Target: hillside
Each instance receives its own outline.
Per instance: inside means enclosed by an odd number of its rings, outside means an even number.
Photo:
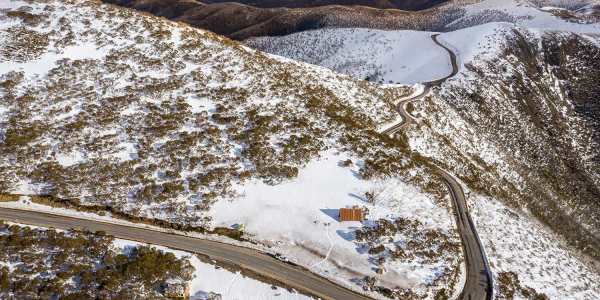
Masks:
[[[64,232],[51,229],[32,228],[13,224],[9,225],[0,221],[0,246],[3,250],[0,254],[0,299],[48,299],[121,298],[171,299],[169,291],[179,289],[184,290],[194,271],[194,267],[185,259],[178,258],[174,255],[147,246],[127,247],[113,247],[114,238],[101,234],[73,231]]]
[[[387,4],[380,8],[335,5],[299,7],[289,8],[279,1],[277,6],[265,4],[261,7],[246,5],[247,1],[230,2],[224,1],[207,2],[183,0],[103,0],[103,2],[115,4],[135,9],[189,24],[195,27],[206,29],[237,40],[243,40],[253,37],[285,35],[303,31],[324,28],[363,28],[393,30],[449,31],[492,22],[526,22],[531,14],[543,7],[547,8],[547,15],[555,15],[575,23],[598,21],[598,0],[565,1],[558,0],[516,1],[501,1],[459,0],[449,1],[426,10],[414,11],[406,11],[395,9],[384,9]],[[438,3],[438,1],[397,1],[404,4],[417,3],[424,5]],[[543,22],[549,19],[537,19]],[[293,3],[304,3],[294,0]],[[391,1],[379,1],[382,3]]]
[[[208,259],[191,253],[154,245],[149,245],[127,240],[117,239],[103,232],[93,232],[71,230],[65,231],[51,228],[35,227],[12,223],[3,223],[0,219],[0,245],[3,250],[0,256],[0,298],[5,299],[67,299],[102,298],[119,299],[123,298],[166,299],[173,299],[187,290],[190,299],[214,299],[220,295],[224,299],[266,299],[273,298],[287,300],[314,299],[277,286],[261,282],[242,274],[228,266],[216,265]]]
[[[430,37],[432,33],[428,31],[398,30],[384,30],[353,27],[355,28],[329,28],[304,31],[280,37],[252,37],[243,42],[249,46],[270,53],[326,67],[341,73],[379,83],[389,83],[412,84],[442,78],[451,71],[446,52],[434,44]],[[449,22],[433,27],[419,27],[415,29],[447,32],[493,22],[506,22],[525,27],[546,30],[566,30],[576,32],[595,32],[599,25],[592,25],[596,18],[582,11],[593,6],[584,1],[567,2],[553,1],[538,1],[536,6],[510,1],[484,1],[479,3],[459,5],[453,4],[461,12],[446,20]],[[569,11],[557,8],[540,10],[543,5],[562,5],[573,10]],[[447,5],[444,9],[440,8],[436,14],[440,17],[451,5]],[[472,42],[480,42],[476,38]]]
[[[266,8],[251,6],[236,2],[223,2],[206,4],[198,1],[178,0],[174,1],[158,0],[103,0],[103,2],[120,5],[189,24],[195,27],[206,29],[237,40],[243,40],[251,37],[264,36],[279,36],[312,29],[335,27],[358,27],[386,29],[443,30],[444,26],[463,15],[464,11],[458,6],[453,5],[443,6],[415,12],[392,9],[380,9],[363,6],[351,6],[331,5],[314,7],[294,8],[275,6]]]
[[[447,52],[442,47],[437,47],[431,38],[432,32],[403,30],[399,31],[388,31],[360,28],[337,28],[301,32],[280,37],[262,37],[249,39],[243,42],[253,48],[301,61],[329,68],[340,73],[382,84],[413,84],[433,80],[444,77],[452,71]]]
[[[252,6],[270,8],[279,7],[296,8],[313,7],[331,5],[337,5],[350,6],[357,5],[385,9],[390,9],[411,10],[413,11],[426,9],[446,2],[449,0],[378,0],[374,1],[364,0],[287,0],[242,0],[237,2]],[[226,0],[203,0],[204,3],[213,3],[232,2]]]
[[[593,18],[588,18],[590,2],[533,1],[536,5],[520,1],[485,1],[464,7],[466,15],[447,27],[465,28],[443,33],[438,38],[457,54],[460,66],[458,75],[431,91],[424,101],[417,101],[408,105],[408,110],[418,117],[418,122],[409,126],[400,138],[409,142],[411,149],[434,160],[445,169],[458,176],[470,190],[469,195],[475,221],[492,264],[496,285],[514,281],[510,272],[514,272],[522,284],[533,287],[552,298],[596,299],[599,292],[593,283],[599,272],[593,268],[600,254],[599,205],[600,177],[598,143],[598,69],[596,56],[600,55],[599,26]],[[248,45],[279,55],[321,65],[346,74],[379,82],[415,83],[414,76],[404,76],[404,71],[421,76],[422,80],[434,80],[448,65],[426,39],[420,40],[416,34],[425,36],[427,32],[397,31],[383,31],[368,29],[323,29],[278,37],[262,37],[246,41]],[[479,18],[492,11],[504,13],[503,22],[489,22]],[[575,249],[584,252],[588,257],[574,257]],[[421,64],[425,58],[431,58],[435,65]],[[544,5],[564,6],[564,8],[539,8]]]
[[[377,133],[378,126],[398,119],[392,102],[412,91],[405,87],[381,87],[321,68],[261,53],[216,34],[96,1],[53,1],[42,2],[13,1],[0,3],[0,194],[1,206],[47,210],[49,205],[94,210],[110,220],[110,216],[146,220],[171,227],[204,231],[218,228],[254,243],[351,289],[377,297],[432,297],[455,293],[462,275],[460,241],[455,230],[447,191],[427,160],[407,149],[407,144]],[[358,222],[338,222],[338,208],[354,205],[366,208],[369,213],[364,225]]]
[[[534,218],[542,222],[547,231],[561,235],[548,240],[539,248],[529,244],[495,247],[499,240],[509,241],[514,239],[512,231],[525,231],[516,227],[500,234],[495,223],[489,223],[490,213],[478,221],[490,225],[488,246],[498,254],[490,256],[506,263],[500,269],[518,268],[520,260],[509,257],[529,259],[540,256],[540,251],[564,247],[563,239],[573,248],[578,248],[597,261],[599,245],[598,218],[600,211],[597,200],[599,195],[598,132],[597,84],[593,83],[598,77],[595,57],[600,51],[598,40],[591,35],[566,32],[546,32],[512,28],[503,24],[495,24],[465,32],[445,35],[441,38],[451,45],[456,45],[464,60],[464,69],[458,77],[450,81],[425,102],[415,104],[415,113],[424,116],[421,124],[408,134],[411,146],[425,156],[435,157],[441,165],[457,174],[477,194],[487,195],[500,200],[521,212],[521,219]],[[561,274],[562,262],[548,253],[545,259],[528,266],[543,266],[554,270],[548,274]],[[465,36],[471,37],[482,32],[479,51],[471,52],[464,48]],[[544,279],[529,275],[532,282],[552,281],[548,289],[559,287],[569,290],[560,279]],[[538,240],[532,231],[519,234],[530,235],[529,239]],[[577,298],[594,299],[593,293]],[[587,289],[587,284],[574,289]],[[515,253],[515,246],[523,254]],[[524,276],[528,271],[521,269]]]

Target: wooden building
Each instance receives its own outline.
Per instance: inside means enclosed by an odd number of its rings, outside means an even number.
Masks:
[[[364,211],[363,209],[358,207],[359,206],[355,206],[351,208],[340,208],[339,211],[339,219],[341,222],[348,221],[358,221],[360,222],[364,220]]]

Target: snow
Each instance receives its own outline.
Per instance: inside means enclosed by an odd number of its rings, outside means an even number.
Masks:
[[[467,28],[451,32],[439,34],[438,40],[443,44],[448,47],[457,55],[457,59],[460,67],[459,72],[464,66],[464,64],[473,61],[475,58],[480,59],[495,56],[498,54],[501,39],[498,36],[506,33],[512,29],[514,25],[507,23],[489,23],[481,25]]]
[[[79,218],[129,226],[143,228],[162,232],[166,232],[199,238],[227,243],[256,249],[270,253],[267,249],[259,246],[259,245],[236,241],[216,235],[209,235],[192,232],[185,232],[149,225],[142,223],[135,223],[112,217],[110,213],[105,213],[104,215],[100,215],[93,213],[79,211],[58,207],[52,207],[31,202],[28,196],[21,196],[18,201],[14,201],[0,202],[0,208],[9,208],[47,213],[62,216],[66,216],[75,218]],[[22,189],[18,191],[23,194],[40,194],[39,191]],[[30,187],[33,185],[28,184],[24,184],[23,187]]]
[[[27,3],[23,1],[11,0],[7,0],[3,1],[0,1],[0,9],[12,9],[17,8],[21,6],[26,5]]]
[[[522,285],[534,288],[536,291],[544,293],[551,299],[568,299],[591,300],[600,298],[600,275],[565,245],[562,239],[532,217],[514,211],[497,200],[469,192],[471,201],[471,213],[492,268],[495,278],[499,272],[516,272]]]
[[[85,158],[85,153],[80,151],[72,151],[74,152],[66,153],[60,153],[56,155],[57,162],[61,165],[65,167],[73,166],[86,161]]]
[[[137,149],[136,148],[136,144],[131,142],[122,142],[122,143],[118,145],[117,150],[118,148],[118,152],[114,153],[113,156],[122,162],[127,161],[133,159],[137,159],[138,155]]]
[[[369,219],[404,217],[420,219],[426,227],[447,230],[454,227],[453,219],[449,212],[413,186],[395,178],[363,180],[357,175],[359,160],[351,167],[340,167],[340,162],[352,157],[329,150],[302,168],[297,178],[275,186],[266,184],[259,180],[252,180],[236,187],[239,196],[216,202],[210,212],[216,226],[231,226],[243,224],[249,235],[292,260],[346,285],[356,287],[351,281],[361,275],[376,275],[367,254],[358,252],[353,233],[363,225],[356,222],[340,223],[337,219],[337,208],[355,205],[367,206],[370,211]],[[276,53],[310,61],[316,64],[363,79],[371,75],[378,81],[408,84],[441,78],[451,72],[447,52],[432,42],[430,32],[404,31],[389,31],[362,29],[330,29],[296,34],[276,39],[288,39],[297,52],[283,47]],[[458,53],[461,66],[483,55],[497,56],[499,35],[516,27],[512,23],[489,23],[439,35],[440,41]],[[273,296],[275,292],[240,276],[223,270],[209,270],[213,265],[192,262],[202,267],[201,279],[191,285],[199,298],[205,291],[218,291],[230,299],[251,298],[245,290],[256,291],[256,298]],[[107,54],[94,44],[81,43],[64,49],[62,53],[48,52],[35,60],[17,65],[0,61],[1,72],[22,68],[29,76],[42,75],[54,67],[58,59],[102,58]],[[386,274],[377,277],[389,285],[414,288],[432,281],[441,266],[414,261],[402,263],[391,263]],[[529,7],[513,11],[520,16],[535,16],[518,20],[521,26],[566,29],[572,28],[578,32],[594,31],[593,25],[571,24]],[[337,86],[336,91],[355,106],[365,110],[370,104],[352,95],[357,91],[354,85],[342,84],[327,71],[294,63],[291,67],[320,75],[323,86]],[[111,222],[122,222],[107,216],[100,216],[46,207],[23,200],[16,202],[0,203],[4,207],[16,207],[93,218]],[[239,67],[234,64],[222,68],[233,77],[227,81],[209,80],[206,87],[247,87],[251,82],[250,75],[239,72]],[[114,155],[120,162],[137,158],[137,144],[119,136],[120,140]],[[183,95],[194,113],[214,110],[215,106],[211,99],[192,96],[188,93]],[[65,167],[82,162],[86,157],[74,149],[72,152],[57,154],[56,160]],[[516,4],[503,1],[485,1],[469,9],[471,14],[495,7],[510,9]],[[297,103],[283,96],[268,94],[262,98],[252,95],[246,100],[250,103]],[[206,63],[200,66],[189,64],[177,74],[183,74],[195,69],[202,74],[216,73],[217,68]],[[366,203],[363,196],[366,191],[377,191],[379,201],[373,204]],[[155,78],[164,78],[168,72],[150,70],[136,75],[150,75]],[[309,38],[313,46],[298,50],[295,43]],[[122,111],[125,116],[140,113],[135,104]],[[34,194],[36,190],[24,183],[21,192]],[[218,54],[228,60],[231,56],[229,50],[221,50]],[[176,31],[171,38],[176,45],[180,36]],[[496,159],[491,153],[484,157],[486,162]],[[535,278],[527,282],[543,288]],[[125,84],[122,79],[114,81],[117,86]],[[380,111],[371,105],[375,115],[381,115]],[[320,53],[314,57],[311,49]],[[0,117],[4,114],[0,106]],[[551,295],[564,295],[556,292]]]
[[[261,38],[250,40],[249,44],[269,52],[316,64],[362,79],[373,74],[381,76],[375,80],[382,82],[394,81],[406,84],[435,79],[436,71],[443,76],[449,73],[445,50],[424,39],[428,32],[384,31],[364,29],[322,29],[273,38]],[[560,238],[550,233],[531,216],[514,217],[515,213],[496,200],[479,198],[469,200],[475,202],[474,216],[495,276],[504,271],[515,271],[523,284],[546,294],[552,299],[599,299],[599,290],[597,284],[600,280],[594,270],[585,266],[584,261],[572,254],[572,250],[560,244]],[[525,28],[536,36],[551,31],[567,31],[585,35],[600,33],[600,25],[576,23],[564,20],[523,1],[501,0],[490,0],[466,6],[466,18],[494,10],[501,11],[514,18],[513,22],[492,22],[440,34],[439,41],[456,52],[461,72],[467,63],[499,57],[505,35],[512,34],[512,30]],[[297,187],[290,186],[288,191],[282,190],[279,195],[265,195],[266,199],[274,196],[303,201],[297,215],[289,216],[289,219],[300,220],[302,215],[317,218],[318,203],[314,204],[307,197],[296,199],[304,186],[308,189],[314,188],[309,184],[296,181]],[[487,163],[496,165],[502,161],[493,146],[483,141],[472,150]],[[434,156],[435,147],[423,140],[431,137],[410,140],[411,148],[429,156]],[[456,128],[468,128],[459,116],[449,116],[455,128],[446,128],[440,133],[461,132],[466,135],[476,135],[468,130],[461,131]],[[271,203],[257,195],[243,200],[251,200],[246,205],[261,209]],[[339,254],[327,247],[327,239],[318,237],[316,227],[312,240],[319,241],[321,248],[327,249],[327,259]],[[247,217],[255,222],[248,226],[249,230],[268,230],[259,218]],[[314,167],[314,175],[329,178],[327,168],[319,165]],[[293,232],[294,228],[286,228],[284,237],[293,241],[303,237]],[[331,244],[335,245],[334,250],[344,246],[343,241],[338,241],[335,236]],[[510,170],[503,170],[509,176],[519,182],[518,176]],[[347,230],[334,222],[334,230]],[[270,233],[276,240],[277,228],[273,228]],[[229,221],[246,222],[246,219],[224,219]],[[394,123],[385,123],[378,128],[386,128]],[[250,209],[242,204],[234,204],[241,209]],[[332,182],[331,189],[335,189],[339,182]],[[312,215],[306,206],[314,206]],[[297,45],[314,45],[307,49]],[[312,226],[307,221],[298,225]],[[450,81],[462,80],[460,75]],[[408,43],[403,43],[402,37],[407,37]],[[439,60],[443,53],[446,62]],[[267,218],[274,213],[270,212],[262,218]],[[423,66],[420,61],[430,59]],[[248,214],[254,214],[252,210]]]
[[[107,52],[97,48],[96,44],[91,43],[87,44],[83,44],[65,47],[62,51],[62,53],[50,52],[46,52],[36,59],[24,62],[4,61],[0,61],[0,69],[4,74],[12,71],[23,71],[27,77],[28,76],[42,75],[46,74],[56,66],[57,61],[64,58],[68,58],[73,60],[88,59],[98,59],[106,56]]]
[[[9,274],[21,263],[19,262],[8,262],[0,261],[0,268],[7,267],[8,269]]]
[[[497,10],[502,11],[517,18],[516,25],[529,28],[550,31],[556,30],[561,31],[568,31],[580,33],[597,33],[600,29],[600,24],[581,24],[567,21],[553,15],[543,9],[539,8],[532,4],[524,1],[512,0],[486,0],[465,7],[467,14],[464,18],[479,14],[485,14],[487,10]],[[570,1],[573,3],[578,1]]]
[[[435,45],[431,38],[432,32],[427,32],[407,30],[391,31],[357,28],[335,28],[301,32],[282,37],[260,37],[246,42],[251,45],[256,46],[268,52],[304,61],[326,67],[338,72],[350,75],[361,79],[369,77],[373,80],[388,83],[412,84],[442,78],[452,71],[446,50]],[[311,43],[313,47],[295,47],[300,42],[304,44]],[[277,47],[269,47],[270,41],[277,41]]]
[[[127,252],[128,248],[137,247],[143,245],[148,245],[165,252],[170,252],[180,259],[187,259],[194,268],[193,279],[189,282],[190,292],[190,300],[195,300],[206,299],[209,292],[221,294],[223,300],[262,299],[266,300],[271,299],[290,300],[311,299],[313,298],[280,287],[269,284],[244,276],[238,272],[232,272],[211,263],[203,262],[194,254],[161,246],[120,239],[114,239],[113,244],[114,250],[121,252]],[[0,261],[0,267],[7,266],[10,273],[20,262],[6,262]],[[5,222],[10,225],[26,226],[30,228],[36,228],[45,230],[48,228],[15,223]],[[0,235],[4,235],[7,233],[0,230]]]
[[[411,94],[401,98],[397,100],[394,104],[396,105],[401,102],[414,97],[422,93],[423,93],[425,86],[421,84],[415,84],[412,88],[413,92]],[[401,122],[403,121],[403,119],[399,114],[395,119],[390,122],[385,123],[378,126],[377,131],[381,133]],[[383,85],[382,87],[386,88],[387,87],[394,87],[397,85]]]
[[[44,143],[44,156],[35,155],[27,168],[46,160],[75,169],[98,159],[111,165],[142,158],[125,166],[142,169],[151,163],[157,170],[144,169],[146,178],[159,184],[165,181],[159,177],[173,160],[169,153],[153,152],[169,141],[177,140],[179,132],[189,131],[195,116],[186,112],[189,119],[169,135],[157,136],[149,133],[147,139],[137,130],[151,124],[142,124],[145,104],[150,102],[157,104],[179,101],[189,104],[191,113],[206,113],[209,120],[217,105],[229,101],[221,95],[225,88],[239,90],[245,99],[230,112],[239,115],[260,104],[259,113],[270,113],[276,104],[285,104],[302,113],[306,92],[315,88],[329,90],[343,103],[364,113],[375,122],[389,119],[397,115],[383,98],[388,92],[321,68],[268,56],[268,66],[257,64],[265,58],[261,55],[246,56],[236,48],[202,32],[198,39],[202,46],[184,50],[171,45],[137,41],[148,37],[146,22],[171,33],[171,41],[176,45],[181,39],[177,26],[185,26],[159,19],[138,15],[128,10],[122,11],[126,19],[107,9],[119,10],[115,7],[93,3],[83,5],[54,1],[54,3],[30,4],[39,10],[45,5],[53,5],[43,16],[44,26],[28,26],[28,30],[48,35],[50,42],[40,55],[24,63],[1,62],[0,73],[4,74],[12,70],[24,70],[25,76],[22,84],[14,89],[21,91],[38,86],[40,94],[29,108],[33,121],[48,121],[47,126],[61,128],[43,130],[46,137],[38,139],[34,147]],[[297,229],[289,239],[279,240],[282,231],[273,232],[271,236],[258,236],[262,240],[271,239],[301,251],[306,264],[324,272],[335,268],[328,257],[324,260],[320,253],[327,253],[335,260],[341,250],[346,263],[360,257],[359,264],[363,270],[374,275],[368,255],[357,253],[355,244],[351,239],[354,227],[340,233],[322,224],[335,221],[319,209],[336,209],[343,205],[363,202],[348,195],[352,190],[337,190],[352,201],[340,198],[323,207],[314,202],[302,212],[305,216],[288,225],[301,226],[310,231],[315,228],[313,214],[315,208],[321,222],[316,235],[309,231],[304,235]],[[96,170],[79,177],[91,185],[82,184],[72,191],[85,205],[94,200],[109,205],[119,203],[143,216],[179,221],[178,217],[205,214],[193,204],[207,191],[216,190],[208,185],[169,198],[183,209],[173,212],[163,208],[171,202],[145,204],[128,197],[139,190],[139,186],[118,175],[106,178],[121,181],[120,186],[94,180],[98,175]],[[251,170],[251,166],[239,161],[241,147],[235,141],[223,140],[191,146],[223,160],[204,164],[177,174],[185,176],[181,181],[202,176],[212,167],[233,166]],[[144,227],[151,227],[114,219],[108,213],[104,216],[35,204],[24,197],[18,201],[0,203],[1,207],[11,207]],[[103,113],[117,113],[124,118],[106,119],[107,123],[85,121],[85,128],[62,137],[52,136],[85,112],[90,114],[100,100],[108,100],[101,104]],[[291,70],[295,83],[310,77],[307,83],[298,84],[296,92],[287,94],[289,86],[275,88],[275,80],[267,72],[255,73],[254,66],[266,69]],[[16,180],[6,191],[16,194],[48,194],[48,186],[35,185],[35,180],[15,176]],[[181,81],[183,86],[174,90],[166,88],[168,95],[154,94],[136,89],[152,81],[167,78]],[[361,181],[348,170],[334,166],[331,176],[336,177],[341,170],[345,175],[338,180],[339,185],[352,184],[357,191],[379,185],[371,182]],[[67,30],[51,32],[62,16],[72,31],[74,46],[63,47],[58,41],[64,40]],[[339,196],[321,192],[329,187],[324,178],[315,177],[322,185],[309,185],[313,190],[313,199]],[[272,212],[283,216],[291,209],[299,209],[288,201],[281,204],[271,200]],[[250,196],[272,188],[276,197],[286,196],[278,193],[281,189],[256,183],[247,190]],[[415,189],[394,179],[380,185],[417,193]],[[114,103],[110,97],[131,96],[119,109],[106,109]],[[51,91],[43,86],[55,79],[64,80],[65,86]],[[291,244],[301,240],[320,254],[311,254]],[[105,143],[97,150],[85,149],[84,144],[95,143],[100,137]],[[19,23],[14,18],[4,18],[0,24],[10,29]],[[105,196],[93,198],[99,184],[110,190]],[[98,57],[98,62],[58,62],[64,59],[72,60]],[[391,206],[381,211],[372,209],[374,217],[390,214]],[[20,111],[19,107],[2,108],[2,116]],[[443,220],[451,220],[444,208],[436,207]],[[195,57],[201,57],[201,65],[187,64]],[[4,159],[5,166],[15,167],[14,162]],[[420,282],[428,281],[432,274],[424,274]],[[429,198],[419,208],[434,204]],[[269,251],[260,243],[253,248]],[[216,203],[226,206],[223,202],[227,192]],[[152,62],[151,67],[142,64],[139,60]],[[193,69],[198,78],[185,73]],[[85,117],[97,121],[98,115]],[[281,142],[276,135],[271,142]],[[203,238],[220,239],[226,238],[202,236]],[[292,250],[283,252],[293,257]],[[318,242],[309,240],[318,235]],[[192,128],[197,130],[208,123]],[[62,97],[49,96],[53,92]],[[130,126],[132,122],[144,126]],[[225,219],[229,226],[234,221]],[[33,105],[40,111],[33,112]],[[186,28],[191,33],[196,29]],[[182,79],[172,74],[181,74]],[[352,288],[359,289],[355,282]],[[61,193],[56,197],[67,197]],[[344,233],[348,240],[339,235]]]
[[[354,205],[367,206],[369,210],[369,219],[404,217],[416,218],[423,222],[425,228],[454,228],[453,219],[449,212],[413,186],[407,184],[395,178],[376,180],[362,180],[357,174],[356,162],[353,167],[341,167],[339,163],[349,158],[342,153],[328,151],[321,154],[321,158],[310,162],[307,166],[299,171],[298,177],[288,182],[274,186],[268,185],[260,181],[253,181],[238,187],[240,198],[218,202],[212,207],[211,212],[215,226],[229,227],[243,224],[247,233],[264,244],[270,245],[294,262],[307,266],[319,273],[330,276],[348,285],[357,274],[374,276],[375,273],[366,253],[359,253],[354,242],[354,231],[362,226],[360,222],[338,222],[338,209]],[[382,282],[394,286],[414,287],[429,282],[438,266],[413,261],[406,263],[393,263],[387,267],[388,272],[380,277]],[[366,191],[371,191],[378,195],[376,203],[370,204],[363,199]],[[311,254],[316,251],[321,257]]]
[[[327,28],[301,32],[279,37],[262,37],[250,39],[246,43],[267,52],[325,67],[361,79],[367,78],[382,83],[392,83],[413,84],[442,78],[451,72],[451,65],[446,51],[433,43],[430,37],[433,32],[405,30],[393,30],[389,31],[359,28]],[[596,34],[600,32],[600,23],[587,24],[571,22],[564,20],[525,1],[505,0],[487,0],[462,6],[466,12],[465,16],[447,25],[449,29],[457,23],[465,22],[467,27],[459,30],[441,33],[439,40],[458,53],[461,63],[470,61],[477,55],[485,54],[491,57],[499,47],[496,43],[501,40],[498,36],[520,26],[537,32],[554,31],[567,31],[583,34]],[[490,15],[492,10],[504,13],[511,18],[512,22],[491,22],[475,26],[469,26],[469,18]],[[306,47],[298,45],[312,45]]]
[[[151,245],[165,252],[172,252],[177,258],[188,258],[195,270],[193,276],[193,280],[189,283],[190,289],[190,300],[206,299],[209,292],[217,293],[222,295],[222,299],[227,300],[260,299],[279,299],[283,300],[308,299],[313,299],[310,297],[296,293],[280,287],[276,287],[242,275],[238,272],[234,273],[223,268],[217,267],[216,265],[200,261],[198,257],[188,252],[170,249],[165,247]],[[115,248],[124,249],[144,244],[127,240],[115,239],[114,244]]]

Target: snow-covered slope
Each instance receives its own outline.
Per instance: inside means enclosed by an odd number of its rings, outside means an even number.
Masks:
[[[261,50],[329,68],[335,71],[371,81],[383,83],[397,83],[410,84],[433,80],[444,77],[451,72],[450,62],[446,51],[439,47],[435,47],[430,32],[412,31],[388,31],[358,28],[340,29],[325,29],[313,31],[307,31],[276,38],[257,38],[245,41],[250,46]]]
[[[530,28],[536,28],[544,30],[566,30],[574,32],[597,32],[600,27],[600,24],[595,23],[593,19],[588,19],[585,14],[578,14],[574,10],[590,5],[593,1],[537,1],[517,0],[485,0],[480,2],[463,6],[465,14],[445,26],[449,30],[459,29],[491,22],[506,22],[513,23],[520,26]],[[549,5],[564,7],[564,9],[559,9],[559,7],[552,9]]]
[[[600,245],[599,219],[600,211],[597,200],[600,195],[600,150],[598,103],[598,60],[600,56],[599,25],[573,11],[582,8],[555,1],[483,1],[463,7],[465,14],[447,27],[459,29],[442,33],[438,39],[456,53],[459,65],[458,75],[432,91],[424,100],[410,105],[414,115],[419,116],[419,121],[407,128],[405,136],[413,150],[433,159],[463,180],[474,191],[469,197],[475,220],[491,262],[498,298],[509,298],[511,289],[524,298],[529,286],[553,299],[595,299],[599,297],[597,269],[577,254],[579,249],[598,260]],[[402,72],[392,67],[420,61],[412,54],[408,54],[397,62],[389,63],[397,47],[401,51],[406,48],[380,36],[401,36],[405,31],[374,31],[359,29],[332,29],[301,33],[279,38],[261,38],[249,41],[249,45],[280,55],[320,64],[338,71],[363,78],[364,66],[371,66],[370,73],[391,69],[387,76]],[[356,41],[360,36],[361,45],[336,41],[338,34],[347,33],[346,41]],[[354,49],[370,49],[378,55],[360,57]],[[570,12],[554,8],[541,8],[542,4],[567,7]],[[324,45],[327,50],[323,56],[312,56]],[[512,272],[518,276],[522,288],[517,287]],[[308,47],[312,41],[317,41],[315,50]],[[426,75],[431,67],[420,68]],[[388,61],[387,65],[376,65],[382,61]]]
[[[392,102],[411,91],[407,88],[384,88],[318,67],[264,54],[212,33],[94,1],[55,1],[1,1],[0,31],[0,194],[51,195],[31,200],[108,209],[121,215],[166,221],[179,226],[245,228],[245,237],[351,288],[379,297],[377,291],[396,297],[411,294],[430,298],[456,292],[462,271],[459,239],[454,229],[446,190],[422,157],[408,151],[406,144],[376,133],[375,128],[397,117]],[[371,212],[364,224],[336,220],[339,207],[361,205]]]
[[[446,51],[439,47],[435,47],[430,37],[432,33],[424,31],[402,30],[380,30],[361,28],[327,28],[296,33],[280,37],[257,37],[244,41],[251,47],[274,54],[326,67],[341,73],[375,82],[411,84],[438,79],[450,73],[451,69]],[[536,3],[518,0],[486,0],[484,1],[457,1],[440,8],[438,15],[450,14],[449,21],[437,29],[448,33],[443,36],[459,38],[456,44],[463,46],[464,55],[477,49],[487,30],[500,25],[492,25],[505,22],[516,26],[542,30],[560,30],[581,33],[600,33],[600,25],[584,18],[578,20],[575,15],[570,18],[551,9],[542,9],[543,1]],[[580,8],[580,5],[567,5],[563,3],[552,3],[570,8]]]
[[[597,259],[599,242],[598,219],[599,172],[597,95],[598,89],[597,56],[600,52],[596,25],[570,26],[558,21],[545,30],[541,24],[532,21],[529,28],[506,23],[492,23],[442,34],[439,39],[457,52],[462,71],[424,102],[415,104],[415,113],[422,116],[422,121],[408,132],[411,146],[424,155],[434,157],[480,193],[490,195],[493,199],[473,195],[474,217],[492,264],[499,297],[509,297],[512,272],[518,276],[520,284],[544,293],[552,299],[597,299],[600,293],[597,287],[598,271],[590,264],[573,254],[576,247]],[[516,208],[519,213],[503,207],[497,200]],[[534,218],[546,224],[541,226]]]
[[[473,204],[471,211],[490,262],[494,277],[494,287],[498,299],[506,299],[514,287],[514,282],[507,282],[506,278],[511,274],[515,274],[522,288],[532,288],[538,293],[542,293],[551,299],[597,299],[600,295],[600,287],[597,283],[600,279],[598,272],[588,261],[573,253],[572,248],[565,244],[562,237],[554,233],[544,224],[517,211],[492,198],[473,193],[468,195]],[[528,298],[517,290],[514,298]]]
[[[299,300],[312,298],[275,285],[261,282],[245,275],[229,266],[219,266],[206,259],[187,252],[115,238],[107,235],[76,231],[67,231],[10,223],[3,223],[0,219],[0,242],[3,250],[0,254],[0,278],[3,284],[0,290],[0,299],[60,299],[68,297],[79,299],[128,297],[136,299],[172,299],[165,288],[167,284],[172,287],[188,288],[189,300],[215,299],[219,294],[223,300],[261,299]],[[83,270],[93,272],[91,278],[80,279]],[[144,276],[152,276],[154,281],[150,282],[139,280]],[[145,256],[140,255],[140,249],[148,249]],[[152,259],[153,266],[143,259]],[[138,268],[142,263],[146,268]],[[87,270],[90,266],[94,266],[93,270]]]

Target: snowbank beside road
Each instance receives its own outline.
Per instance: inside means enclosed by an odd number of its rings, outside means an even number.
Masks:
[[[167,252],[172,252],[177,258],[187,257],[194,268],[193,280],[189,283],[190,289],[190,300],[196,300],[207,299],[209,293],[221,294],[223,300],[265,299],[291,300],[312,299],[312,298],[283,288],[272,285],[244,276],[238,272],[236,273],[227,270],[210,263],[204,262],[191,253],[172,249],[166,247],[150,245]],[[127,240],[115,239],[114,244],[117,248],[124,249],[144,244]]]
[[[513,210],[495,199],[471,193],[473,205],[471,211],[475,223],[489,259],[496,285],[495,290],[498,290],[498,274],[504,272],[515,272],[523,286],[527,286],[545,294],[551,299],[575,299],[588,300],[597,299],[600,295],[600,288],[597,284],[600,280],[600,276],[589,266],[570,251],[563,241],[561,237],[554,234],[546,227],[532,217],[523,215]]]

